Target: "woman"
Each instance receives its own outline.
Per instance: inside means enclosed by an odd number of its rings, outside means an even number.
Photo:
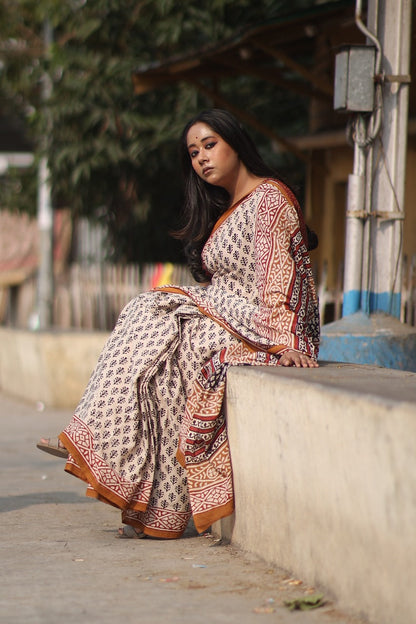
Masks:
[[[263,162],[250,138],[230,113],[215,109],[202,112],[188,123],[182,134],[181,151],[185,182],[185,224],[178,236],[183,240],[191,271],[200,285],[185,287],[166,286],[138,296],[125,307],[102,353],[84,395],[68,427],[59,435],[61,449],[44,438],[39,446],[49,452],[62,452],[62,444],[68,452],[66,471],[88,482],[87,494],[121,508],[123,522],[134,529],[133,536],[180,537],[192,515],[199,532],[233,511],[232,474],[222,407],[227,369],[230,365],[255,365],[316,367],[319,338],[318,305],[308,253],[307,230],[294,195]],[[131,535],[131,531],[120,530],[122,536]]]

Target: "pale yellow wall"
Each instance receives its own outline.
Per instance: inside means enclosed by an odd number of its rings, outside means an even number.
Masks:
[[[403,246],[404,254],[410,257],[416,253],[416,136],[411,136],[408,141],[405,193],[405,223],[403,241]]]
[[[322,279],[325,264],[327,268],[327,282],[329,288],[333,288],[339,280],[340,266],[344,259],[345,237],[346,183],[348,176],[352,169],[352,148],[333,148],[325,152],[315,152],[312,157],[309,176],[309,183],[308,204],[307,208],[308,222],[319,235],[319,248],[312,253],[312,261],[317,267],[318,282]]]
[[[319,248],[311,254],[319,282],[321,280],[324,264],[327,264],[327,284],[329,289],[335,288],[339,279],[339,268],[344,259],[345,241],[345,222],[347,182],[348,176],[353,170],[353,148],[346,146],[313,153],[308,176],[308,189],[306,211],[308,222],[319,235]],[[416,254],[416,137],[409,137],[406,173],[405,202],[405,216],[403,242],[403,254],[409,257]]]

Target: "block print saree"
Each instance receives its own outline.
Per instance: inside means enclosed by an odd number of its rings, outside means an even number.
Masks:
[[[183,533],[192,514],[197,530],[203,531],[220,518],[232,513],[234,507],[231,464],[223,405],[227,368],[232,365],[278,365],[279,354],[288,349],[296,349],[316,358],[318,352],[319,332],[318,306],[299,208],[287,188],[272,181],[265,181],[220,219],[203,250],[203,262],[212,279],[208,286],[177,287],[168,286],[139,295],[126,306],[105,346],[74,416],[59,437],[70,453],[65,470],[88,483],[86,494],[122,509],[122,520],[149,535],[165,538],[177,538]]]

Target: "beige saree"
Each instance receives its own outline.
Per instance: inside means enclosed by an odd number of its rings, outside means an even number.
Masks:
[[[204,248],[203,261],[212,278],[209,287],[196,286],[184,288],[168,286],[138,296],[125,307],[100,357],[83,397],[70,423],[60,437],[70,454],[65,470],[88,483],[87,495],[117,506],[122,510],[123,521],[150,535],[165,538],[180,537],[192,514],[198,531],[203,531],[215,521],[233,512],[232,474],[223,407],[227,368],[231,365],[278,365],[279,353],[293,348],[316,358],[319,340],[318,306],[309,258],[304,241],[303,222],[296,201],[287,188],[271,180],[261,184],[221,218]]]

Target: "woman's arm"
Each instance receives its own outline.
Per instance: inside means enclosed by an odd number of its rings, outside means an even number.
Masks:
[[[256,270],[256,281],[261,303],[253,318],[259,333],[270,339],[274,344],[283,347],[273,350],[281,354],[280,361],[283,366],[309,366],[309,360],[314,361],[316,357],[319,335],[319,319],[317,301],[308,254],[304,242],[296,209],[277,188],[272,188],[261,197],[257,209],[255,232]]]

